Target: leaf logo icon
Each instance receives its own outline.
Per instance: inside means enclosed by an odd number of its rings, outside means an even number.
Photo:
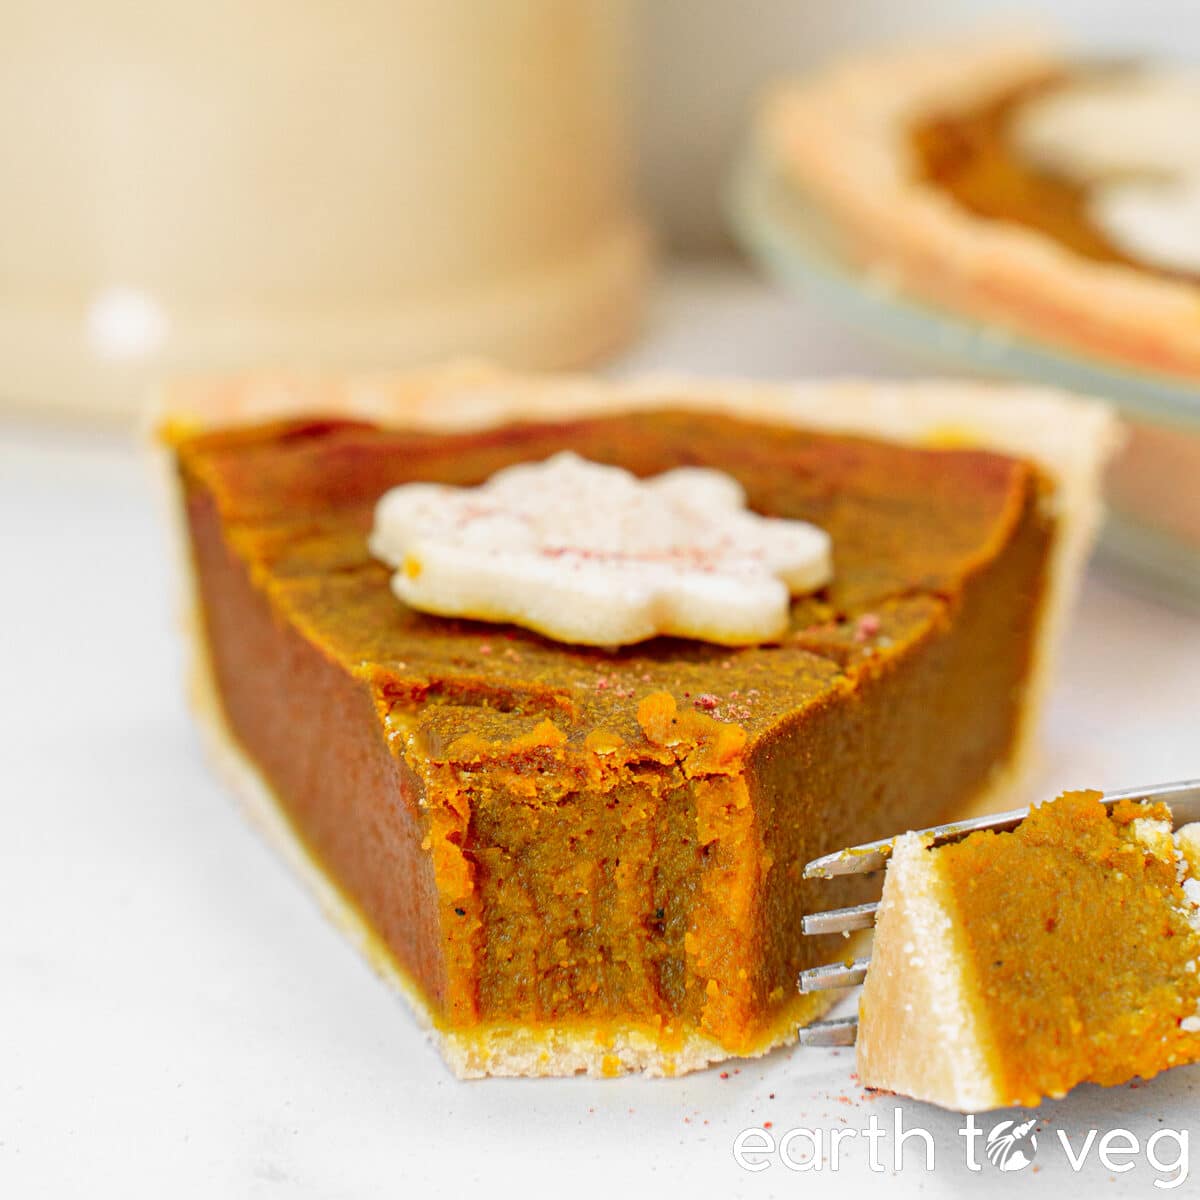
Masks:
[[[1017,1125],[1013,1120],[1002,1121],[992,1128],[988,1135],[986,1145],[986,1156],[1001,1172],[1021,1170],[1031,1164],[1037,1149],[1037,1137],[1033,1131],[1037,1121],[1036,1117]]]

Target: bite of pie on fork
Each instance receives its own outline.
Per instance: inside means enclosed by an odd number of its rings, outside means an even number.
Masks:
[[[1069,792],[1041,806],[917,832],[828,855],[807,865],[806,874],[817,878],[887,869],[880,903],[809,915],[804,921],[807,934],[875,930],[871,958],[806,970],[799,981],[803,991],[864,984],[858,1017],[819,1023],[801,1031],[801,1041],[811,1045],[856,1043],[859,1082],[963,1111],[1037,1104],[1042,1097],[1060,1097],[1079,1082],[1113,1085],[1200,1058],[1200,780],[1111,793]]]

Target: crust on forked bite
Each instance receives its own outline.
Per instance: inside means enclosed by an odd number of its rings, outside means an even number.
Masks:
[[[871,965],[861,1004],[857,1057],[858,1073],[863,1083],[964,1111],[981,1111],[1005,1103],[988,1065],[982,1032],[965,994],[966,985],[955,954],[953,931],[935,861],[919,835],[910,832],[897,840],[889,863],[884,895],[878,913]]]
[[[1018,224],[980,218],[913,172],[907,138],[912,124],[926,116],[969,109],[1072,65],[1047,36],[1032,33],[880,51],[843,60],[808,80],[779,88],[765,103],[757,127],[758,151],[830,219],[846,252],[864,266],[917,295],[1052,344],[1063,344],[1133,365],[1190,376],[1200,375],[1200,288],[1132,267],[1085,259],[1044,234]]]
[[[608,383],[572,377],[527,377],[472,364],[401,376],[367,376],[337,380],[261,376],[218,383],[180,383],[165,395],[159,419],[166,436],[305,415],[361,418],[388,426],[450,431],[485,428],[519,420],[566,421],[590,415],[671,407],[913,443],[973,444],[1033,459],[1057,482],[1052,501],[1058,521],[1026,713],[1009,762],[994,778],[979,806],[994,808],[1006,802],[1028,756],[1032,719],[1049,667],[1051,651],[1100,514],[1099,477],[1119,434],[1107,407],[1039,389],[1002,388],[970,383],[902,384],[834,382],[776,386],[677,379]],[[720,1044],[698,1032],[686,1034],[668,1052],[643,1029],[615,1030],[603,1045],[587,1030],[564,1028],[535,1031],[505,1027],[441,1031],[421,994],[387,953],[356,909],[318,868],[287,821],[261,775],[232,737],[220,712],[192,589],[190,558],[181,535],[179,560],[188,584],[186,625],[193,644],[193,699],[212,755],[257,824],[313,891],[324,909],[382,975],[405,995],[459,1076],[605,1074],[636,1070],[657,1075],[682,1073],[730,1056]],[[754,1053],[794,1039],[795,1025],[819,1016],[828,999],[798,996]],[[163,472],[172,487],[178,486],[169,469]]]

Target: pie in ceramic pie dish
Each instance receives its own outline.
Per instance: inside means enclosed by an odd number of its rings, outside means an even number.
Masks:
[[[1127,63],[1076,61],[1044,38],[1025,36],[883,51],[845,60],[806,81],[781,88],[766,104],[759,130],[762,149],[827,220],[838,243],[855,261],[901,289],[1003,328],[1114,363],[1187,378],[1200,377],[1200,153],[1193,133],[1200,121],[1200,71]]]
[[[802,864],[824,851],[1002,801],[1023,767],[1051,653],[1098,518],[1098,479],[1116,432],[1105,407],[1043,391],[960,384],[818,384],[771,387],[674,381],[615,384],[459,367],[406,377],[306,381],[264,377],[172,388],[160,427],[182,535],[195,654],[195,708],[215,759],[262,828],[278,843],[340,925],[414,1005],[457,1074],[677,1073],[784,1043],[828,1001],[796,992],[796,972],[830,955],[830,943],[800,936],[802,912],[830,901],[802,879]],[[422,612],[401,601],[392,568],[374,556],[384,497],[411,486],[474,487],[565,453],[640,477],[699,467],[733,481],[760,518],[810,522],[830,539],[833,575],[789,602],[784,627],[769,638],[735,646],[662,635],[619,648],[565,643],[516,625]]]
[[[898,839],[889,864],[860,1012],[857,1057],[860,1082],[964,1111],[1038,1104],[1043,1097],[1060,1097],[1081,1081],[1115,1085],[1200,1058],[1200,825],[1188,825],[1172,836],[1171,814],[1165,804],[1123,801],[1108,811],[1097,792],[1076,792],[1039,807],[1012,832],[977,832],[954,844],[931,847],[916,833]]]

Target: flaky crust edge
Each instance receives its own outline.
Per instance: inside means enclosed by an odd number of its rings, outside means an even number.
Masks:
[[[1031,30],[992,37],[879,51],[841,60],[806,81],[779,87],[763,103],[755,129],[755,148],[826,215],[854,260],[901,289],[1053,345],[1065,345],[1131,366],[1191,376],[1200,375],[1200,288],[1121,265],[1087,260],[1034,229],[975,217],[937,189],[911,175],[905,129],[921,116],[975,106],[1006,90],[1070,64],[1048,35]]]
[[[524,376],[477,364],[462,364],[417,373],[328,379],[265,375],[177,382],[162,393],[153,418],[154,458],[174,537],[177,575],[182,582],[181,617],[191,651],[189,694],[208,756],[255,826],[308,888],[322,909],[387,983],[401,993],[458,1077],[612,1075],[632,1072],[671,1077],[736,1056],[716,1041],[695,1030],[666,1047],[638,1026],[598,1033],[574,1028],[536,1030],[509,1026],[462,1032],[440,1029],[421,991],[390,955],[358,911],[315,863],[261,776],[227,728],[213,681],[187,541],[186,521],[169,442],[191,433],[306,415],[363,419],[394,427],[446,432],[488,428],[520,420],[556,421],[665,407],[706,412],[918,444],[972,444],[1035,460],[1056,481],[1055,512],[1058,526],[1023,720],[1010,759],[974,801],[973,812],[1004,807],[1023,778],[1032,750],[1032,734],[1062,628],[1101,515],[1100,476],[1120,440],[1119,426],[1107,406],[1046,390],[951,382],[897,384],[853,381],[770,384],[660,377],[616,383],[571,376]],[[826,995],[799,997],[750,1054],[759,1055],[794,1039],[796,1026],[818,1017],[830,1003]]]

